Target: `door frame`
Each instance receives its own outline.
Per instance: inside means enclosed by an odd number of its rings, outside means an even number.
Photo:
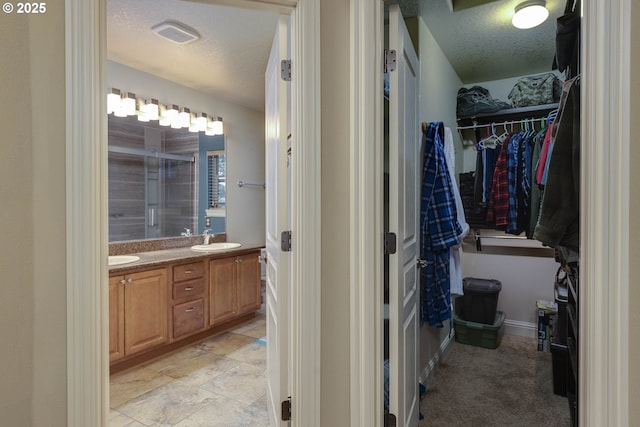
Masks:
[[[351,203],[350,210],[350,247],[351,278],[350,283],[350,336],[359,338],[351,339],[350,360],[351,415],[350,426],[383,426],[384,400],[383,346],[384,342],[383,284],[384,266],[383,242],[384,220],[383,162],[384,158],[383,133],[383,36],[384,14],[382,0],[350,0],[351,91],[350,96],[351,119],[350,140],[351,147],[350,184]]]
[[[71,427],[106,426],[109,409],[108,314],[107,258],[108,254],[107,144],[107,125],[106,106],[103,101],[106,89],[106,2],[99,0],[65,0],[66,148],[66,195],[67,365],[67,425]],[[321,281],[320,178],[320,41],[319,0],[197,0],[202,3],[221,4],[290,14],[292,25],[292,102],[292,133],[297,135],[293,153],[296,158],[292,172],[292,251],[291,341],[293,425],[320,426],[320,285]]]
[[[629,326],[629,178],[630,116],[631,0],[583,0],[582,95],[581,241],[580,332],[579,416],[581,426],[629,425]],[[382,44],[383,24],[380,12],[382,1],[352,0],[351,7],[352,79],[351,189],[352,193],[352,229],[351,332],[360,338],[352,343],[351,408],[352,426],[381,426],[383,392],[381,342],[383,332],[381,256],[382,248],[382,190],[383,169],[381,160],[382,146]]]

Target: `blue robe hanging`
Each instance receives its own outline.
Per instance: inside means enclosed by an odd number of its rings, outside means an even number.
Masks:
[[[420,259],[421,321],[435,327],[443,327],[443,321],[451,318],[450,274],[449,266],[450,258],[450,248],[459,244],[459,237],[462,233],[461,227],[457,220],[457,212],[451,180],[448,170],[443,149],[444,129],[442,122],[430,123],[423,137],[423,146],[424,152],[422,176],[421,209],[421,240]]]

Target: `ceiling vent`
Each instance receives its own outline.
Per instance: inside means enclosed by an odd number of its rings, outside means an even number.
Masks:
[[[166,21],[152,27],[151,30],[159,36],[178,44],[186,44],[197,40],[201,37],[194,29],[190,28],[183,24],[175,21]]]

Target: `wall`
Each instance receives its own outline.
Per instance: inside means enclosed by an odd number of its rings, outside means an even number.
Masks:
[[[350,84],[347,70],[334,64],[350,64],[349,33],[349,0],[322,0],[320,4],[321,38],[321,132],[322,136],[321,161],[322,208],[321,217],[322,241],[321,255],[322,259],[321,322],[321,426],[346,426],[350,417],[350,336],[349,332],[350,312],[350,267],[349,263],[350,233],[349,225],[350,211],[350,155],[349,148],[350,120],[349,103]]]
[[[0,64],[0,100],[0,114],[3,118],[3,136],[0,142],[0,181],[2,237],[0,241],[0,314],[0,339],[3,343],[0,353],[0,426],[66,426],[66,369],[65,190],[64,29],[64,0],[52,0],[47,3],[47,13],[36,16],[5,14],[1,18],[4,37],[0,40],[0,55],[5,59]]]
[[[502,288],[498,300],[498,310],[505,312],[506,316],[505,325],[506,333],[535,337],[537,332],[536,326],[537,318],[535,306],[537,299],[554,300],[553,284],[558,265],[553,258],[516,255],[493,255],[489,253],[490,249],[486,244],[501,245],[509,244],[516,245],[514,241],[500,241],[488,239],[484,239],[485,251],[476,253],[463,251],[461,256],[463,277],[471,277],[497,279],[501,282]],[[518,246],[537,248],[542,248],[541,244],[536,241],[519,242]]]
[[[640,328],[640,286],[637,285],[640,273],[640,245],[640,241],[635,234],[630,235],[629,246],[629,309],[629,326],[627,330],[629,349],[628,359],[629,363],[629,420],[640,420],[640,407],[637,403],[640,395],[640,366],[637,362],[640,358],[640,340],[638,332]],[[630,146],[630,177],[629,212],[630,230],[638,230],[640,226],[640,170],[637,166],[640,162],[640,147],[635,136],[640,135],[640,120],[633,120],[640,115],[640,82],[638,78],[631,77],[630,108],[630,133],[632,142]],[[631,24],[631,65],[630,76],[640,76],[640,26]],[[631,2],[631,13],[630,22],[637,22],[640,18],[640,5],[636,2]]]
[[[107,86],[133,92],[140,96],[157,98],[160,102],[183,105],[195,111],[200,111],[223,117],[227,147],[227,225],[227,240],[249,243],[265,243],[265,220],[264,191],[260,189],[246,188],[239,188],[234,184],[240,180],[253,183],[263,183],[265,178],[264,169],[264,113],[216,99],[189,88],[140,71],[112,61],[107,61]]]
[[[30,425],[34,390],[32,365],[34,360],[34,272],[31,266],[34,251],[33,238],[33,181],[31,115],[29,43],[29,29],[27,19],[4,19],[3,30],[12,35],[11,39],[7,38],[0,39],[0,53],[3,58],[14,58],[0,62],[0,73],[3,83],[0,87],[0,99],[14,101],[1,103],[0,110],[5,125],[0,145],[3,154],[0,158],[0,185],[3,207],[0,211],[0,222],[3,226],[3,237],[0,241],[0,269],[2,276],[0,307],[4,319],[0,323],[0,336],[6,344],[11,338],[11,345],[3,345],[0,350],[0,377],[4,378],[0,384],[0,425]],[[16,337],[15,330],[20,330],[21,334]],[[20,300],[25,304],[15,304]]]
[[[419,116],[421,121],[443,121],[445,126],[455,129],[456,125],[456,94],[462,83],[450,64],[421,17],[419,21],[419,54],[421,66],[420,71],[420,105]],[[441,346],[449,335],[450,324],[441,329],[425,326],[421,328],[420,337],[420,368],[424,376],[425,370],[434,359],[439,357]],[[456,164],[462,152],[461,141],[454,130],[454,142],[456,154]]]

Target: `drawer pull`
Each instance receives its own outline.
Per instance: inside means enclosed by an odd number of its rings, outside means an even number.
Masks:
[[[185,312],[191,312],[195,310],[195,307],[192,307],[185,309]]]
[[[188,274],[192,274],[193,272],[193,270],[185,270],[185,272],[183,273]]]
[[[186,291],[193,291],[194,289],[194,287],[187,287],[183,289]]]

